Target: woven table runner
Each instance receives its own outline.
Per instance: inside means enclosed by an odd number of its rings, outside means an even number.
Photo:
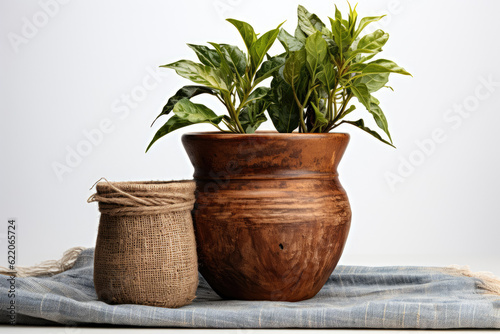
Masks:
[[[12,282],[8,276],[0,276],[0,323],[9,324],[9,303],[14,299],[16,324],[29,325],[55,324],[68,325],[94,325],[98,324],[155,327],[226,328],[366,328],[413,329],[488,328],[500,328],[500,282],[496,277],[485,275],[475,275],[462,268],[416,267],[380,267],[338,266],[317,296],[309,300],[298,302],[282,302],[223,300],[212,290],[201,276],[196,298],[191,305],[175,309],[127,304],[121,305],[109,305],[98,300],[93,286],[93,248],[82,250],[71,268],[52,276],[15,278],[15,299],[7,296]]]

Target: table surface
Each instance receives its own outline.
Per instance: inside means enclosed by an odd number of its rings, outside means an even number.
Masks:
[[[322,334],[331,333],[340,334],[353,333],[357,334],[374,333],[378,334],[389,331],[384,329],[376,330],[338,330],[334,329],[328,330],[320,329],[322,330],[301,330],[279,329],[272,330],[264,329],[257,330],[255,329],[208,329],[204,330],[200,329],[159,329],[155,328],[145,329],[123,328],[93,328],[71,327],[67,328],[63,327],[33,327],[17,326],[9,328],[5,326],[0,326],[0,332],[5,333],[15,333],[13,334],[26,333],[65,334],[82,334],[89,333],[93,334],[126,333],[136,334],[141,333],[170,333],[191,334],[214,333],[241,334],[278,333],[283,334],[291,332],[295,334],[306,333]],[[415,332],[436,333],[465,333],[469,332],[490,333],[494,333],[498,334],[499,330],[409,330],[392,330],[388,333],[410,333]]]
[[[480,271],[488,271],[500,277],[500,254],[489,257],[485,257],[442,255],[423,256],[419,255],[412,256],[406,255],[391,255],[381,256],[344,254],[339,264],[346,265],[373,266],[398,266],[402,265],[415,266],[437,266],[460,265],[469,265],[473,272]],[[379,333],[385,330],[362,330],[364,329],[348,330],[344,329],[338,330],[293,330],[287,329],[277,330],[237,329],[225,330],[215,329],[211,330],[193,329],[135,328],[113,328],[91,327],[44,327],[0,325],[0,333],[18,334],[27,333],[66,334],[83,334],[90,333],[94,334],[103,333],[118,333],[122,332],[131,333],[181,333],[185,334],[214,333],[251,334],[263,332],[268,333],[282,333],[286,332],[301,333],[315,333],[319,334],[335,332],[339,334],[346,333]],[[447,333],[453,333],[476,332],[479,330],[446,330]],[[498,330],[480,330],[481,333],[500,333]],[[425,333],[443,333],[443,330],[425,330]],[[415,332],[417,330],[393,330],[398,333]]]

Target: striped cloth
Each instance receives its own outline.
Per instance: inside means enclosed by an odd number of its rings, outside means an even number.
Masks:
[[[36,325],[45,324],[64,324],[69,325],[102,324],[138,326],[207,328],[371,328],[416,329],[483,328],[500,328],[500,296],[491,292],[498,288],[494,283],[494,278],[489,282],[478,278],[464,276],[464,272],[456,269],[429,267],[376,267],[338,266],[324,287],[316,297],[306,301],[292,302],[221,300],[201,277],[196,299],[192,304],[178,309],[170,309],[136,305],[109,305],[97,300],[93,284],[93,249],[86,249],[78,257],[73,268],[51,277],[35,277],[15,278],[15,298],[9,298],[7,293],[12,282],[4,275],[0,281],[0,323],[9,323],[10,300],[15,300],[15,317],[18,324]]]

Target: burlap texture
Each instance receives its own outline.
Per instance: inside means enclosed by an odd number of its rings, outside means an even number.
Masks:
[[[187,305],[194,299],[198,283],[198,275],[196,246],[191,214],[194,203],[195,181],[175,181],[173,182],[102,182],[97,183],[97,192],[89,201],[98,201],[101,214],[94,260],[94,283],[96,292],[99,299],[109,303],[128,303],[173,308]]]

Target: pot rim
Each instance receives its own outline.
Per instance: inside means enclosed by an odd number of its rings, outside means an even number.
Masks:
[[[322,138],[327,137],[338,136],[350,138],[350,134],[342,132],[320,133],[300,133],[296,132],[288,133],[280,133],[276,131],[258,131],[254,133],[249,134],[243,133],[230,133],[218,131],[207,131],[205,132],[190,132],[183,134],[183,136],[190,137],[200,137],[223,138],[229,139],[242,138],[248,138],[257,137],[261,138],[265,137],[276,138],[289,138],[298,139],[302,137],[310,139],[315,138]]]

